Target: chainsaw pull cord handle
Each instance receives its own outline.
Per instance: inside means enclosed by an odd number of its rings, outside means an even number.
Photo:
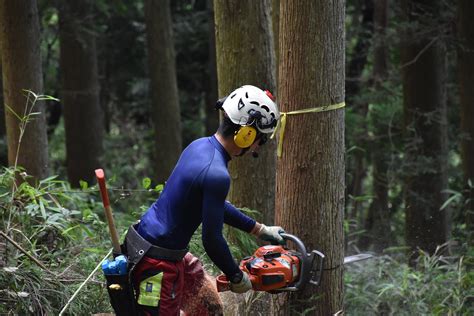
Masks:
[[[107,221],[112,242],[114,256],[120,254],[121,250],[117,231],[116,229],[109,198],[106,186],[105,174],[103,169],[95,169],[95,173],[99,186],[104,208]]]
[[[230,282],[224,274],[223,274],[216,276],[216,279],[217,291],[220,292],[230,291]],[[246,272],[247,271],[242,271],[243,273],[247,273],[251,283],[252,283],[252,287],[254,287],[254,285],[257,281],[257,277],[251,274]]]

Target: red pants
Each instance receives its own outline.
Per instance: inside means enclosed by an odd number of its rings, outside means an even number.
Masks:
[[[134,286],[137,296],[138,307],[143,315],[159,315],[163,316],[174,315],[179,315],[181,310],[190,315],[194,315],[201,316],[218,314],[222,314],[222,306],[218,294],[206,275],[200,261],[190,253],[187,253],[181,262],[174,262],[149,258],[145,257],[137,264],[133,276]]]

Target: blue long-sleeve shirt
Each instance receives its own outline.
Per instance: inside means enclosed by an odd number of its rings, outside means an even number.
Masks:
[[[245,215],[225,200],[229,190],[230,178],[227,167],[230,157],[223,147],[214,136],[195,140],[184,150],[163,191],[158,199],[147,211],[142,217],[138,229],[138,233],[150,242],[161,247],[172,249],[183,249],[187,247],[192,235],[202,222],[202,239],[204,248],[211,259],[226,275],[231,276],[240,270],[233,259],[222,233],[224,222],[249,233],[255,225],[255,220]]]

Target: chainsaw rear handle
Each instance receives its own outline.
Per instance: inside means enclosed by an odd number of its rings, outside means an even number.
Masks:
[[[230,291],[230,282],[227,278],[225,274],[221,274],[216,277],[216,281],[217,291],[220,292]],[[247,274],[253,286],[257,281],[256,277],[250,274]],[[247,273],[245,272],[244,272],[242,273]]]

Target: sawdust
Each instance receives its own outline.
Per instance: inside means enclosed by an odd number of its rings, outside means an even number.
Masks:
[[[215,278],[207,274],[198,293],[193,296],[183,298],[182,311],[181,316],[188,316],[222,315],[231,316],[239,316],[246,315],[251,316],[256,315],[265,316],[269,315],[272,295],[265,292],[261,292],[249,291],[243,294],[237,294],[230,291],[219,293],[217,291]]]
[[[183,312],[182,315],[191,316],[221,315],[223,315],[223,306],[222,301],[217,291],[215,280],[214,278],[206,274],[205,275],[197,293],[191,293],[195,295],[188,295],[187,297],[183,297],[183,302],[181,308]]]
[[[243,316],[241,315],[250,316],[265,316],[270,315],[271,311],[272,299],[271,300],[272,294],[261,292],[249,291],[243,294],[238,294],[227,291],[220,294],[224,307],[224,315],[229,316]]]

